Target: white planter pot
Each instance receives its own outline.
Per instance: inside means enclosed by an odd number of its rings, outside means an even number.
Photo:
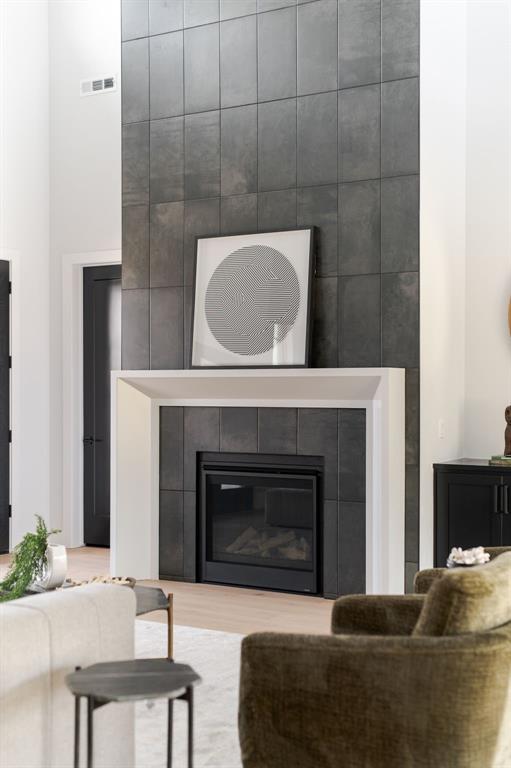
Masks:
[[[44,567],[42,576],[34,582],[34,586],[39,589],[50,590],[59,587],[64,583],[67,573],[67,556],[66,547],[62,545],[48,545],[46,552],[47,560],[47,565]]]

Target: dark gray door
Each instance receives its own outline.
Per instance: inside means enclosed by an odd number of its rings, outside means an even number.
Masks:
[[[10,285],[9,276],[9,262],[0,260],[0,553],[9,552],[9,512],[10,482],[10,439],[9,435],[10,423],[10,377],[9,364],[10,344],[9,321],[10,317],[9,302]]]
[[[84,268],[83,294],[84,306],[84,429],[83,437],[84,451],[84,541],[86,545],[109,546],[110,540],[110,371],[121,368],[121,266],[113,266]]]

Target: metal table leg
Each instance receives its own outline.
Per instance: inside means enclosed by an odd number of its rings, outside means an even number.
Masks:
[[[188,703],[188,768],[193,768],[193,687],[190,686],[187,690],[186,694],[186,698]]]
[[[167,768],[172,768],[172,752],[173,730],[173,699],[168,699],[168,721],[167,744]]]
[[[168,595],[168,605],[167,609],[168,619],[168,659],[171,660],[173,659],[173,595],[172,593]]]
[[[74,735],[74,768],[79,768],[80,735],[80,709],[81,697],[75,694],[75,712]]]
[[[94,702],[94,697],[88,697],[87,702],[87,768],[93,768],[93,724]]]

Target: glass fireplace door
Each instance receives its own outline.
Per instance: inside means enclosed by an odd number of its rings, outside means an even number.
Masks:
[[[316,573],[317,546],[316,535],[317,495],[317,477],[313,474],[282,474],[265,471],[224,471],[204,468],[202,475],[202,514],[203,580],[219,581],[244,585],[309,592],[317,592]]]

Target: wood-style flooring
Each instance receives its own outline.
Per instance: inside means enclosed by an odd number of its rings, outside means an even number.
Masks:
[[[319,597],[297,595],[252,589],[159,580],[143,582],[144,584],[158,586],[166,593],[174,592],[174,624],[245,634],[261,631],[325,634],[329,632],[330,618],[333,602]],[[95,547],[82,547],[68,550],[69,576],[78,579],[88,579],[96,575],[109,574],[109,550]],[[0,575],[6,572],[10,559],[9,555],[0,555]],[[159,612],[142,618],[166,621],[165,613]]]

